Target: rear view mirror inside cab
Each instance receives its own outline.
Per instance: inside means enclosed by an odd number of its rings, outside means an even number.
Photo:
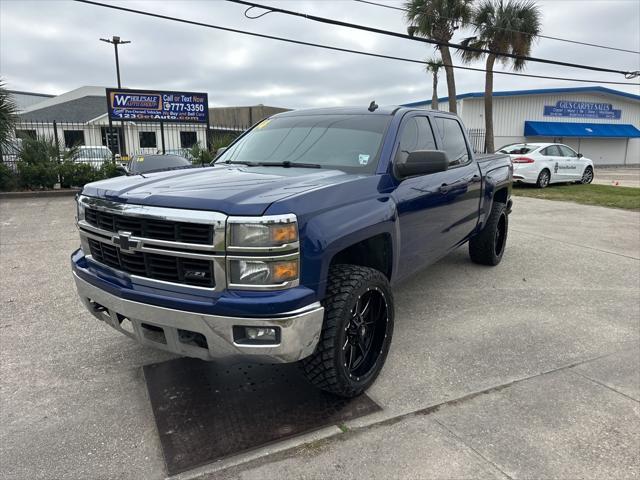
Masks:
[[[395,165],[395,172],[399,179],[403,179],[409,177],[419,175],[426,175],[444,171],[448,169],[449,161],[446,151],[436,150],[418,150],[409,153],[405,160]]]

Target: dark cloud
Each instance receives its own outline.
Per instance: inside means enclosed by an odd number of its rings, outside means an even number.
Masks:
[[[115,81],[112,47],[97,40],[115,34],[134,42],[121,48],[122,82],[128,87],[208,91],[212,105],[266,104],[295,107],[367,103],[374,98],[381,104],[402,103],[431,97],[431,80],[420,65],[372,58],[271,41],[108,10],[69,1],[0,0],[0,73],[12,89],[58,94],[83,85],[112,85]],[[121,5],[204,22],[366,51],[423,59],[433,54],[433,49],[426,45],[337,27],[332,27],[273,13],[256,20],[248,20],[243,15],[244,7],[221,1],[149,1],[113,2]],[[635,0],[540,0],[545,34],[639,50],[640,1]],[[400,12],[344,0],[290,1],[263,0],[296,10],[397,31],[405,31],[406,26]],[[623,69],[640,69],[640,55],[584,47],[542,39],[536,45],[532,54],[537,56]],[[618,81],[624,80],[621,76],[529,63],[527,73]],[[556,81],[496,76],[495,90],[582,85]],[[483,90],[483,73],[457,71],[458,92]],[[638,93],[638,87],[616,87],[620,89]],[[442,80],[439,94],[446,95],[446,86]],[[457,40],[472,32],[459,32]],[[400,6],[400,1],[388,2]]]

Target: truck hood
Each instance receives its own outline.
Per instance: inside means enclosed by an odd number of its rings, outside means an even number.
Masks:
[[[217,211],[230,215],[261,215],[272,203],[293,195],[358,178],[361,175],[351,175],[338,170],[272,167],[253,167],[234,165],[223,165],[211,167],[155,173],[114,178],[88,184],[83,189],[84,195],[125,203],[176,208]]]

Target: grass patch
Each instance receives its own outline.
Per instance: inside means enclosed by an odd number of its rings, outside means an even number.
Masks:
[[[513,195],[552,200],[570,201],[582,204],[595,205],[625,209],[640,210],[640,188],[623,187],[603,185],[555,184],[543,189],[526,186],[515,186],[513,190]]]

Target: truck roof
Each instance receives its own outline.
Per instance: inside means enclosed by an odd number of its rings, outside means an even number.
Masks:
[[[358,107],[340,107],[320,108],[302,109],[279,113],[272,117],[283,117],[309,115],[393,115],[400,113],[404,113],[408,111],[433,111],[433,110],[403,107],[396,105],[391,105],[387,106],[379,106],[375,111],[370,112],[366,106]],[[453,115],[448,112],[438,111],[438,113],[443,113]]]

